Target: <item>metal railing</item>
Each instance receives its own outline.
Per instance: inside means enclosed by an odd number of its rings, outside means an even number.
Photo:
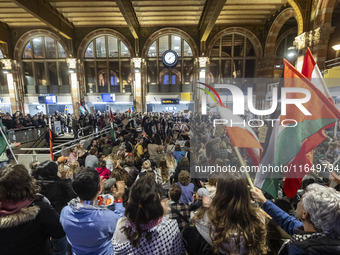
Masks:
[[[86,147],[90,144],[93,139],[102,135],[103,134],[111,132],[109,127],[105,128],[98,132],[67,142],[64,143],[53,147],[53,154],[54,156],[59,155],[67,156],[69,153],[69,149],[81,141],[84,145],[84,147]],[[29,163],[36,160],[40,162],[47,161],[45,160],[50,160],[50,149],[48,148],[23,148],[19,147],[18,149],[21,151],[31,151],[34,153],[32,154],[22,154],[14,153],[17,157],[19,164],[23,164],[24,165],[29,169]]]
[[[43,132],[45,128],[35,128],[33,125],[32,127],[28,127],[17,129],[8,130],[7,133],[9,140],[11,143],[16,142],[25,143],[34,141],[38,139]]]

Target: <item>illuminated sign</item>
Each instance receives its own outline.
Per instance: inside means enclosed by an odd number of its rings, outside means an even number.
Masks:
[[[164,104],[179,104],[179,99],[161,99],[161,103]]]

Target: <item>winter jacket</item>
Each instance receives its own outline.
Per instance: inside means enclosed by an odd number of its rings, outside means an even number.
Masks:
[[[54,180],[48,180],[37,177],[37,182],[36,182],[40,187],[40,193],[46,197],[50,202],[52,206],[56,211],[59,215],[64,206],[66,206],[69,201],[73,198],[77,196],[76,195],[73,190],[70,180],[60,180],[62,179]]]
[[[111,172],[108,168],[104,167],[100,167],[95,169],[98,171],[99,175],[100,177],[101,175],[104,179],[108,179],[110,177],[111,173]]]
[[[175,157],[177,164],[179,163],[182,158],[183,157],[187,154],[183,151],[174,151],[173,154],[174,158]]]
[[[124,216],[125,209],[121,203],[115,203],[114,211],[109,210],[107,207],[90,205],[80,203],[79,197],[71,201],[61,212],[60,221],[66,233],[67,239],[72,247],[74,254],[80,255],[84,254],[91,255],[89,254],[98,255],[114,255],[111,239],[116,228],[118,219]]]
[[[28,206],[13,214],[0,217],[0,255],[47,255],[52,254],[51,248],[51,244],[49,240],[50,237],[58,239],[66,236],[59,221],[59,216],[49,203],[47,199],[41,195],[37,195],[37,198]]]

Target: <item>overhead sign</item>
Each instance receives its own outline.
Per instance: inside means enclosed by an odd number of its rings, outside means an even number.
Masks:
[[[179,104],[179,99],[161,99],[161,103],[164,104]]]

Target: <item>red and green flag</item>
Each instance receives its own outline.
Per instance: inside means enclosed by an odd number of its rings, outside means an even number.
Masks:
[[[296,194],[298,190],[301,186],[304,175],[308,173],[309,169],[311,169],[313,165],[313,151],[315,143],[322,143],[326,137],[323,128],[320,131],[308,138],[303,142],[302,147],[299,153],[289,164],[289,168],[303,166],[303,172],[296,173],[293,171],[287,172],[284,188],[284,192],[289,198],[293,198]],[[302,69],[301,73],[320,91],[333,103],[332,97],[326,85],[319,68],[309,48],[308,47],[305,55]],[[335,123],[331,123],[327,128],[333,127]]]
[[[306,154],[318,146],[323,141],[322,136],[322,131],[334,123],[340,116],[340,112],[331,101],[302,74],[298,71],[288,62],[284,60],[285,67],[284,70],[284,87],[289,88],[303,88],[308,90],[311,94],[310,100],[302,105],[312,114],[307,116],[293,104],[286,105],[286,115],[281,115],[277,126],[273,128],[266,154],[263,158],[266,164],[271,164],[273,167],[288,166],[295,157],[306,157]],[[260,169],[255,180],[255,185],[275,197],[278,195],[278,185],[280,176],[280,172],[265,172]],[[302,98],[306,95],[299,93],[288,93],[287,98],[294,99]],[[306,173],[301,173],[301,176],[292,175],[289,171],[284,177],[289,178],[295,178],[303,176]],[[298,165],[297,172],[301,171]],[[284,125],[281,124],[284,120]]]

